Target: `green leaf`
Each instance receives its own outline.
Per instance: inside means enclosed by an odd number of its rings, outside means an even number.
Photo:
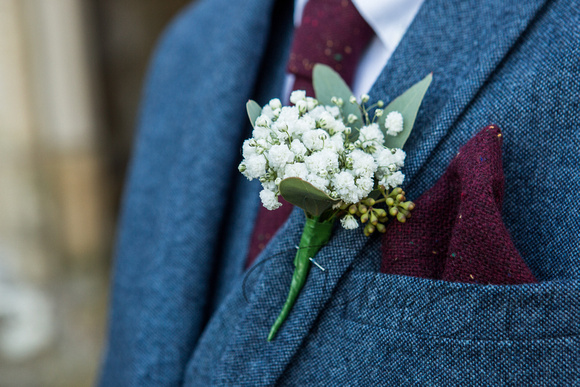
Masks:
[[[385,135],[385,146],[391,148],[402,148],[407,140],[413,128],[416,116],[425,94],[432,80],[432,72],[422,80],[414,85],[401,95],[394,100],[385,108],[383,116],[379,120],[380,127],[384,130],[385,118],[391,112],[396,111],[402,114],[403,118],[403,131],[399,133],[395,136]]]
[[[314,216],[319,216],[333,205],[339,201],[332,198],[322,191],[318,189],[311,184],[299,178],[288,178],[281,181],[280,186],[280,192],[283,198],[292,204],[304,209],[308,213]]]
[[[381,193],[380,189],[375,189],[369,193],[367,197],[370,198],[374,199],[376,200],[380,198],[381,194]]]
[[[256,119],[261,115],[262,108],[261,107],[256,101],[252,100],[248,100],[246,107],[249,118],[252,125],[253,126],[255,126]]]
[[[353,94],[349,87],[339,74],[330,67],[322,64],[315,64],[313,71],[313,85],[315,92],[316,98],[320,103],[322,105],[333,105],[331,101],[332,97],[342,98],[344,102],[342,109],[346,126],[360,128],[362,124],[361,115],[358,105],[349,103],[349,99]],[[353,124],[348,124],[347,119],[350,114],[354,114],[359,119]]]

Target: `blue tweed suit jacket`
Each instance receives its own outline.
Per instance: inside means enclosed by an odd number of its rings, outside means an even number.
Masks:
[[[100,381],[101,386],[308,385],[580,385],[580,144],[580,2],[575,0],[427,0],[369,94],[374,99],[391,100],[431,71],[435,75],[407,145],[406,189],[413,200],[435,183],[462,144],[489,123],[503,128],[506,187],[503,217],[517,247],[540,284],[499,286],[454,283],[378,273],[380,239],[338,229],[317,257],[327,271],[313,269],[293,311],[273,343],[265,338],[285,298],[293,269],[292,262],[305,216],[297,209],[258,259],[257,268],[249,273],[244,268],[249,239],[258,207],[258,182],[247,182],[237,171],[242,140],[251,134],[244,107],[248,97],[263,102],[280,95],[291,35],[292,1],[256,0],[202,0],[184,11],[165,32],[153,61],[145,93],[134,157],[125,197],[115,262],[109,336]]]

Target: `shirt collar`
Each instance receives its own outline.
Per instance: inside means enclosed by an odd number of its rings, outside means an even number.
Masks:
[[[389,50],[393,50],[397,46],[422,5],[423,0],[352,0],[361,15],[372,28],[385,47]]]
[[[394,49],[398,44],[417,13],[424,0],[351,0],[361,15],[374,31],[386,49]],[[297,27],[300,23],[304,7],[308,0],[295,0],[294,23]]]

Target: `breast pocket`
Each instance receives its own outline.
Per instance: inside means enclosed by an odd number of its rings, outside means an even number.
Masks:
[[[580,383],[580,286],[579,281],[565,281],[528,285],[506,286],[463,284],[353,270],[345,276],[337,288],[330,304],[320,316],[315,326],[280,381],[282,384],[359,385],[571,385]]]

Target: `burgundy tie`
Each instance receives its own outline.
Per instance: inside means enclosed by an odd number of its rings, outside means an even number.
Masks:
[[[312,69],[315,64],[320,63],[328,65],[335,69],[347,83],[351,84],[357,64],[364,50],[374,35],[372,28],[368,25],[349,0],[309,0],[304,9],[301,24],[295,31],[287,72],[295,75],[295,81],[292,90],[306,90],[307,95],[314,96],[312,84]],[[270,211],[261,206],[252,234],[247,262],[249,266],[288,217],[292,209],[291,205],[280,198],[283,205],[278,210]]]

